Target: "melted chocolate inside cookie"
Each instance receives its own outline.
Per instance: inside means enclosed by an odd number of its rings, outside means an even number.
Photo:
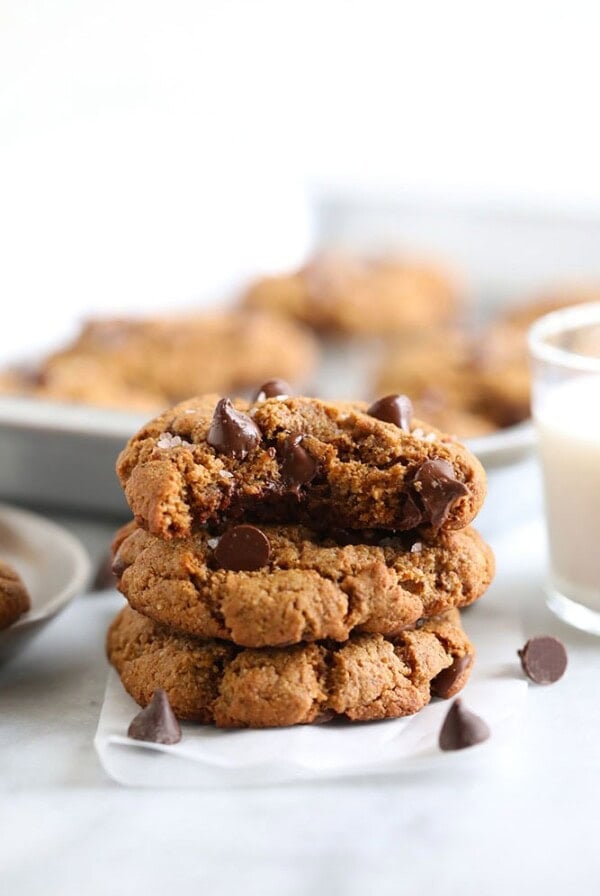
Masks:
[[[318,469],[318,463],[301,445],[303,434],[296,434],[288,437],[284,442],[281,451],[281,471],[284,482],[293,490],[298,490],[301,485],[311,482],[316,476]]]

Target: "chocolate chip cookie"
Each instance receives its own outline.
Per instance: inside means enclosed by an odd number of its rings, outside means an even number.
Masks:
[[[284,648],[242,649],[226,642],[214,640],[203,641],[174,633],[126,607],[110,626],[106,650],[127,691],[142,707],[148,704],[157,688],[163,688],[177,717],[227,728],[264,728],[316,722],[338,717],[359,721],[399,717],[416,713],[435,696],[452,697],[468,680],[474,656],[474,648],[460,626],[458,610],[427,621],[418,629],[404,631],[393,639],[377,634],[355,634],[346,643],[320,642]]]
[[[71,345],[47,358],[33,376],[7,372],[0,380],[0,391],[151,413],[157,413],[172,404],[199,392],[216,389],[224,394],[244,389],[276,372],[294,382],[304,382],[313,370],[318,353],[313,335],[292,321],[264,313],[232,310],[227,312],[135,320],[97,320],[87,323]]]
[[[433,329],[394,339],[385,351],[375,382],[377,391],[405,391],[413,399],[417,415],[430,421],[439,428],[463,438],[477,437],[526,420],[530,415],[530,375],[526,333],[533,322],[545,314],[575,304],[597,301],[600,297],[599,290],[591,287],[560,291],[541,296],[508,308],[487,324],[474,332],[456,329]]]
[[[489,417],[482,405],[478,356],[475,350],[475,343],[466,334],[456,330],[431,330],[409,339],[400,339],[392,342],[382,360],[375,387],[380,392],[404,391],[412,397],[417,415],[446,431],[470,438],[484,435],[495,430],[497,426]]]
[[[475,335],[454,330],[423,333],[409,340],[398,340],[391,344],[382,361],[375,386],[379,391],[395,390],[408,392],[413,399],[416,413],[445,431],[456,434],[462,438],[476,438],[522,421],[529,416],[529,369],[524,335],[519,335],[514,328],[495,323]]]
[[[467,606],[482,595],[494,576],[493,552],[472,528],[431,536],[419,535],[389,536],[382,532],[321,534],[300,525],[263,525],[259,527],[244,524],[231,527],[219,538],[202,529],[189,539],[166,542],[140,529],[128,533],[116,551],[114,567],[119,577],[118,587],[135,610],[178,631],[205,638],[223,638],[246,647],[278,646],[325,639],[345,641],[354,630],[393,635],[422,618],[437,615],[451,608]]]
[[[0,630],[7,628],[15,622],[22,615],[30,609],[31,603],[27,589],[17,572],[8,564],[0,561]]]
[[[183,403],[154,419],[132,438],[119,457],[117,470],[137,524],[161,538],[188,537],[195,526],[207,523],[222,525],[243,516],[246,521],[303,522],[353,529],[409,530],[421,526],[457,530],[468,525],[481,507],[485,494],[485,472],[475,457],[453,439],[413,418],[409,400],[394,394],[373,403],[328,402],[310,398],[278,396],[250,401],[220,399],[218,395],[205,395]]]
[[[575,305],[600,301],[600,288],[589,285],[565,288],[537,296],[506,309],[487,329],[483,343],[487,360],[485,383],[490,404],[497,407],[501,416],[499,425],[508,425],[513,422],[524,419],[530,415],[530,395],[531,383],[527,339],[528,328],[541,316]],[[594,345],[573,345],[572,350],[598,355],[597,339]]]
[[[438,325],[449,320],[455,312],[459,300],[457,285],[450,275],[431,265],[391,257],[362,258],[324,252],[313,259],[298,271],[283,275],[263,278],[251,286],[243,298],[244,305],[249,308],[266,310],[298,320],[322,333],[363,336],[384,335]]]

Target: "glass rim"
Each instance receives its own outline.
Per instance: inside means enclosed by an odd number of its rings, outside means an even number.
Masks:
[[[586,355],[550,344],[546,341],[549,337],[574,330],[587,325],[600,324],[600,302],[587,303],[571,306],[548,313],[534,322],[529,328],[527,338],[529,353],[533,359],[575,370],[587,372],[600,372],[600,357]]]

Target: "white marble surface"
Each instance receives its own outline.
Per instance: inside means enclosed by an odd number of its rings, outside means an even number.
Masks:
[[[0,891],[4,896],[46,894],[162,894],[177,887],[182,892],[296,894],[450,894],[562,893],[595,894],[600,890],[600,860],[596,843],[600,786],[598,738],[600,731],[600,642],[564,626],[544,608],[539,585],[541,569],[523,584],[515,561],[515,586],[506,593],[527,634],[554,632],[566,641],[571,662],[565,680],[551,688],[531,688],[524,723],[502,750],[491,750],[409,775],[297,786],[209,791],[162,791],[123,789],[106,778],[91,746],[106,679],[103,639],[107,623],[120,601],[116,595],[91,595],[79,597],[20,657],[0,670]],[[510,583],[512,561],[530,547],[537,568],[541,566],[539,538],[533,528],[519,530],[515,542],[497,540],[499,559]],[[69,523],[96,552],[110,533],[110,526],[72,519]],[[514,645],[506,645],[516,674]]]

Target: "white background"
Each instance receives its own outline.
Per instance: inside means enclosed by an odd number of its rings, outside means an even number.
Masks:
[[[594,211],[600,207],[598,116],[598,15],[596,3],[472,2],[281,2],[230,0],[183,2],[1,0],[0,9],[0,299],[3,315],[0,357],[32,351],[65,334],[76,316],[101,309],[114,312],[209,300],[254,271],[293,263],[306,251],[312,231],[306,196],[319,187],[374,188],[394,193]]]

